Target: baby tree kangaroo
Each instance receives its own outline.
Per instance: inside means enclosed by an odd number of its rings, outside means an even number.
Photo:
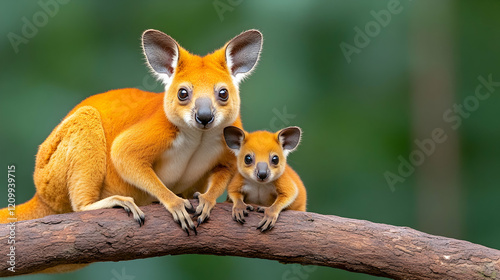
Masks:
[[[250,74],[258,61],[262,44],[262,34],[255,29],[241,33],[221,48],[203,57],[190,54],[168,35],[156,30],[146,30],[142,36],[142,45],[148,64],[152,71],[165,85],[165,92],[159,94],[133,89],[115,90],[89,97],[74,108],[53,131],[41,145],[37,154],[34,178],[37,192],[30,201],[16,207],[16,217],[20,220],[33,219],[52,214],[115,207],[122,207],[133,216],[140,225],[144,223],[144,213],[137,207],[158,201],[172,214],[174,218],[189,235],[189,228],[197,232],[188,211],[195,212],[198,217],[198,225],[208,219],[217,199],[224,191],[235,171],[234,157],[226,146],[223,137],[223,128],[231,124],[241,128],[240,111],[239,83]],[[0,212],[0,222],[6,223],[11,212],[3,208]],[[199,200],[198,208],[194,208],[187,199],[196,193]]]
[[[237,155],[237,165],[239,173],[234,176],[228,188],[228,195],[233,203],[232,215],[234,220],[241,223],[245,223],[244,216],[248,215],[247,210],[253,211],[253,206],[247,204],[257,204],[265,207],[258,207],[257,211],[264,212],[264,217],[258,225],[257,229],[264,231],[273,228],[281,211],[285,209],[306,211],[306,190],[299,176],[286,162],[286,158],[290,152],[294,151],[300,142],[301,130],[297,127],[289,127],[274,133],[263,131],[248,133],[237,127],[229,126],[224,129],[224,137],[228,147]]]

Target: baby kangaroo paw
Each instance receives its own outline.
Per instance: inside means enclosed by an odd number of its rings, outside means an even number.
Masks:
[[[244,224],[246,222],[244,218],[244,217],[248,216],[248,211],[253,211],[253,206],[249,205],[247,205],[243,202],[239,202],[241,203],[237,203],[233,204],[232,216],[234,220],[240,223],[240,224]]]
[[[270,208],[266,207],[261,207],[264,208],[264,216],[262,220],[259,223],[257,227],[258,231],[259,229],[263,232],[269,230],[271,230],[274,226],[279,216],[279,211],[274,211]]]

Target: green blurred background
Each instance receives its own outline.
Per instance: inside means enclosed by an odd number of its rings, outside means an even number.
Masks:
[[[500,177],[500,86],[486,100],[473,100],[479,76],[500,81],[499,1],[284,1],[217,0],[213,1],[73,1],[58,4],[56,13],[44,12],[43,4],[51,0],[36,1],[0,1],[0,159],[3,172],[2,194],[6,193],[7,164],[16,164],[18,202],[26,201],[35,193],[32,176],[37,148],[72,107],[88,96],[116,88],[135,87],[159,93],[163,89],[148,73],[140,48],[140,35],[146,29],[152,28],[164,31],[193,53],[203,55],[220,47],[228,40],[246,29],[257,28],[264,34],[263,52],[257,70],[241,87],[243,122],[247,130],[276,129],[291,125],[301,126],[305,134],[299,148],[288,161],[300,174],[308,190],[308,211],[410,227],[430,233],[462,239],[499,249]],[[112,263],[96,263],[70,275],[24,276],[16,279],[200,279],[371,279],[375,277],[322,267],[300,274],[293,265],[284,265],[274,261],[229,257],[185,255]],[[384,175],[387,171],[398,175],[398,166],[417,148],[415,141],[430,138],[435,128],[444,129],[448,140],[435,146],[435,151],[414,167],[416,171],[391,188]],[[465,100],[470,110],[460,118],[461,124],[456,130],[442,115]],[[27,21],[35,24],[37,30],[16,47],[11,44],[12,33],[22,36]],[[341,47],[342,42],[351,46],[352,54],[345,56]],[[357,30],[367,28],[369,35],[363,39]],[[0,201],[1,208],[7,204],[5,195]]]

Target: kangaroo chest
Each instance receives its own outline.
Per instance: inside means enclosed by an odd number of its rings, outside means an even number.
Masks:
[[[277,196],[276,188],[273,183],[261,184],[245,179],[245,183],[242,189],[242,193],[243,193],[245,197],[244,202],[246,203],[255,204],[263,206],[270,206],[275,200]]]
[[[207,132],[195,131],[193,132],[179,132],[169,149],[164,152],[154,166],[154,170],[162,182],[171,190],[175,193],[180,193],[190,187],[208,172],[212,168],[223,152],[224,148],[222,140],[222,133],[214,132]]]

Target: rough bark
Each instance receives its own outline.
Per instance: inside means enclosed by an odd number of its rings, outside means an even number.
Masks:
[[[29,273],[61,264],[127,260],[166,255],[194,254],[226,255],[275,260],[283,262],[325,266],[396,279],[500,279],[500,251],[464,241],[431,235],[408,228],[306,212],[286,211],[281,214],[275,228],[268,232],[262,233],[255,229],[263,214],[251,212],[244,226],[234,222],[231,217],[231,204],[221,202],[213,209],[210,220],[198,228],[198,235],[187,236],[172,219],[170,214],[159,204],[142,207],[146,215],[145,225],[141,227],[121,209],[107,209],[50,216],[35,220],[18,222],[15,226],[15,272],[8,271],[9,263],[0,260],[0,276],[12,276]],[[6,224],[0,227],[0,255],[5,259],[10,250],[7,242],[10,231]]]

